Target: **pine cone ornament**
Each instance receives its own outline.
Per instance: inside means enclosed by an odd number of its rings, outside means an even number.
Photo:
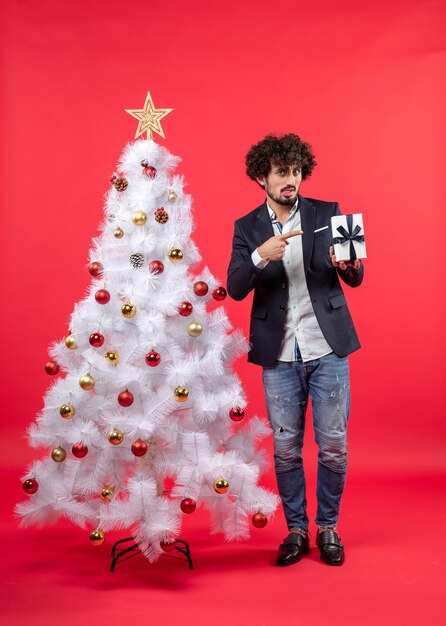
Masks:
[[[128,186],[128,181],[123,177],[117,177],[113,182],[113,184],[117,191],[121,192],[122,191],[126,190]]]
[[[158,208],[155,212],[155,219],[158,223],[163,224],[164,224],[168,221],[169,217],[168,213],[163,209],[165,208]]]
[[[144,263],[144,255],[141,253],[135,253],[130,256],[130,261],[133,266],[133,267],[138,268],[142,267]]]

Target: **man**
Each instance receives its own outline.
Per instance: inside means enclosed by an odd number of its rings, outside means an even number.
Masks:
[[[228,270],[228,293],[236,300],[242,300],[254,289],[251,317],[249,361],[261,365],[268,416],[273,432],[276,477],[289,533],[280,546],[277,562],[281,566],[298,562],[309,550],[305,479],[302,461],[305,416],[309,395],[312,401],[314,433],[318,449],[316,540],[322,560],[332,566],[344,563],[344,549],[336,528],[346,472],[346,430],[350,401],[348,355],[360,346],[338,277],[351,287],[359,286],[363,278],[363,264],[359,261],[337,262],[333,252],[330,222],[331,216],[341,214],[337,203],[305,198],[298,194],[301,182],[310,176],[316,163],[310,146],[294,134],[279,137],[269,135],[251,148],[246,158],[247,175],[266,192],[266,202],[235,222],[232,256]]]

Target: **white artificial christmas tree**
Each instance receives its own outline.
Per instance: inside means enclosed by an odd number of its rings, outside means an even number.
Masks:
[[[233,331],[223,307],[208,307],[227,295],[206,267],[196,277],[191,270],[201,259],[192,239],[191,197],[185,194],[183,177],[173,174],[179,160],[151,139],[140,139],[126,146],[105,201],[105,215],[98,235],[91,243],[89,271],[93,278],[87,296],[74,307],[68,337],[49,348],[52,359],[45,368],[50,375],[61,373],[44,397],[44,407],[29,431],[31,445],[49,448],[48,458],[33,463],[24,477],[24,487],[29,499],[16,507],[23,526],[54,521],[63,515],[82,527],[89,527],[91,543],[101,545],[106,530],[127,528],[151,562],[165,550],[171,550],[179,533],[183,515],[192,513],[201,502],[211,511],[212,532],[223,532],[228,540],[248,537],[250,524],[263,527],[279,505],[277,496],[257,485],[264,462],[263,452],[255,449],[257,441],[268,434],[269,429],[257,416],[244,423],[245,394],[231,363],[247,351],[247,343],[240,331]],[[155,110],[149,94],[143,111],[128,111],[140,120],[137,135],[155,130],[164,137],[159,121],[169,110]],[[166,477],[174,487],[165,489]]]

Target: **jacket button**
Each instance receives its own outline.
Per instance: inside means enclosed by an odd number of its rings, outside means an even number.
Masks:
[[[280,307],[280,311],[283,312],[286,310],[284,305],[281,305]]]

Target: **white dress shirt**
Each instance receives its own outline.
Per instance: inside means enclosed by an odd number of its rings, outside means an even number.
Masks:
[[[288,281],[288,307],[286,312],[284,336],[277,360],[289,362],[295,360],[295,342],[297,341],[302,358],[304,362],[319,358],[333,352],[323,335],[314,312],[306,281],[303,261],[302,236],[296,236],[290,238],[286,247],[283,262]],[[274,211],[267,205],[274,232],[277,235],[301,229],[301,217],[298,208],[298,200],[296,200],[284,225],[277,221]],[[254,265],[263,270],[269,261],[262,259],[256,248],[251,255]]]

